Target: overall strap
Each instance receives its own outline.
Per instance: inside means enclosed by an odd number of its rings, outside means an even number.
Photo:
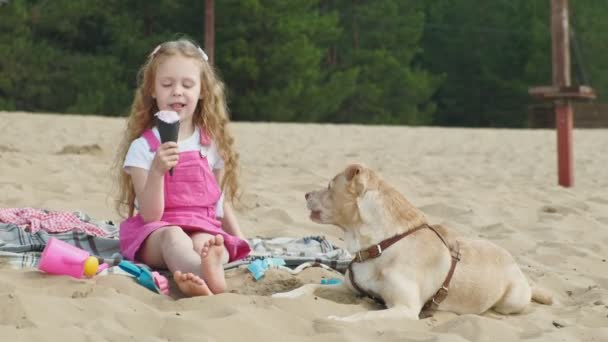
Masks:
[[[152,152],[156,152],[160,145],[160,141],[159,140],[154,134],[152,130],[153,129],[147,129],[142,135],[142,136],[147,142],[150,147],[150,151]]]

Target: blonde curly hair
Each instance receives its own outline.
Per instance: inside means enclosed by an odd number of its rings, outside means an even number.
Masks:
[[[135,92],[135,97],[131,107],[124,136],[119,148],[114,168],[117,174],[118,197],[116,201],[116,210],[123,218],[125,213],[133,217],[135,194],[131,178],[123,169],[123,163],[131,143],[142,135],[144,131],[154,126],[153,116],[159,110],[155,100],[152,96],[156,74],[159,65],[169,57],[179,54],[185,57],[196,59],[201,69],[200,75],[201,81],[200,100],[197,105],[192,118],[194,125],[200,127],[201,131],[206,133],[215,143],[224,162],[224,174],[220,186],[229,200],[234,200],[237,196],[239,189],[237,175],[239,157],[234,148],[234,139],[229,130],[229,117],[224,88],[224,84],[216,74],[212,65],[207,62],[206,56],[201,48],[187,38],[165,42],[158,46],[150,55],[139,71],[138,76],[138,86]]]

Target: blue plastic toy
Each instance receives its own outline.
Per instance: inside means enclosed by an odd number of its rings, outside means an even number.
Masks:
[[[139,284],[145,287],[154,292],[168,294],[168,282],[166,278],[156,272],[152,272],[146,268],[138,266],[126,260],[123,260],[118,264],[119,268],[133,276]]]
[[[337,285],[342,283],[342,280],[337,278],[332,278],[328,279],[321,279],[321,284],[324,285]]]
[[[248,269],[252,274],[256,281],[263,277],[266,270],[271,267],[278,268],[285,265],[285,261],[280,258],[267,258],[263,259],[258,259],[254,261],[248,265]]]

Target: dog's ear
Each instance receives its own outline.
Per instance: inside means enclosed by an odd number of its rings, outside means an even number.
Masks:
[[[361,195],[365,191],[367,183],[366,177],[364,177],[365,169],[362,165],[357,164],[353,164],[348,167],[345,171],[345,175],[346,179],[354,189],[357,195]]]
[[[354,164],[349,166],[348,166],[346,170],[345,169],[345,174],[347,181],[351,182],[353,178],[363,172],[363,168],[364,167],[358,164]]]

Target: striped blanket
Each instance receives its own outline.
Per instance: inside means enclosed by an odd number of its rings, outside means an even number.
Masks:
[[[57,233],[49,233],[44,230],[38,230],[32,232],[12,223],[0,223],[0,264],[5,264],[16,268],[37,267],[40,256],[49,238],[53,237],[78,247],[94,255],[105,259],[120,258],[118,236],[118,228],[108,221],[103,221],[93,222],[89,216],[81,212],[76,212],[75,215],[84,222],[93,224],[102,229],[108,234],[104,237],[100,237],[91,235],[79,230],[68,231]]]
[[[90,235],[83,231],[77,230],[55,233],[39,230],[33,232],[11,223],[0,223],[0,265],[8,265],[15,268],[37,267],[41,253],[50,237],[54,237],[83,249],[92,255],[109,260],[113,259],[117,261],[121,259],[118,237],[118,227],[109,221],[92,221],[89,216],[81,212],[74,212],[76,216],[84,222],[93,224],[107,232],[105,237]],[[344,273],[352,257],[346,250],[334,247],[324,236],[311,236],[299,238],[286,237],[270,238],[255,238],[247,239],[253,251],[247,258],[225,265],[226,269],[247,265],[256,260],[268,258],[282,258],[285,262],[285,266],[294,269],[304,264],[311,265],[322,265]]]

